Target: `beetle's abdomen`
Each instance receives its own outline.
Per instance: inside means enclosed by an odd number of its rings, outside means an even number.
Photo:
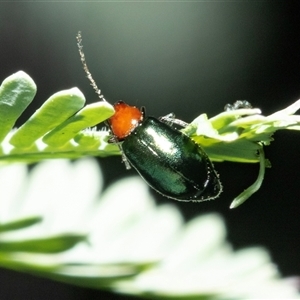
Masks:
[[[179,201],[202,201],[212,199],[218,196],[222,189],[218,176],[211,162],[201,147],[184,134],[176,130],[154,118],[148,117],[127,136],[122,145],[124,153],[131,164],[147,182],[150,186],[163,195]]]

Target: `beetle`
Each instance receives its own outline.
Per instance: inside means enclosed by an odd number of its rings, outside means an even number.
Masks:
[[[114,104],[115,113],[107,122],[112,134],[109,142],[118,144],[127,169],[132,166],[148,184],[152,188],[164,196],[176,200],[190,202],[188,201],[198,202],[213,199],[219,196],[222,191],[222,185],[211,161],[201,146],[196,143],[189,137],[177,129],[174,125],[185,126],[183,121],[177,119],[171,114],[165,117],[157,118],[146,116],[144,108],[138,108],[120,101]],[[94,89],[102,101],[106,101],[91,75],[87,66],[82,48],[82,40],[80,31],[77,36],[77,43],[84,70]]]

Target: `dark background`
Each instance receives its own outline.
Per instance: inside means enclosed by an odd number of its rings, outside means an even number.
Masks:
[[[240,99],[246,99],[266,115],[285,107],[300,98],[299,7],[288,2],[147,2],[143,3],[133,2],[104,3],[96,2],[48,2],[6,3],[2,2],[0,8],[0,81],[18,70],[25,70],[35,81],[38,88],[36,99],[19,121],[18,125],[22,124],[34,110],[55,92],[76,86],[85,94],[88,104],[98,100],[82,70],[75,39],[78,30],[82,30],[84,49],[91,72],[106,99],[113,102],[121,99],[137,106],[145,105],[149,115],[160,116],[174,111],[179,118],[189,122],[204,111],[210,117],[222,111],[225,104]],[[187,219],[206,212],[219,212],[225,217],[229,239],[236,249],[247,246],[263,245],[267,248],[284,276],[300,275],[299,203],[300,133],[283,131],[276,134],[274,142],[265,151],[272,164],[272,168],[267,170],[262,188],[238,209],[228,210],[232,199],[253,182],[257,175],[258,165],[230,163],[216,163],[215,167],[219,171],[225,191],[218,200],[198,204],[176,203]],[[105,299],[110,295],[99,291],[79,288],[0,269],[0,299],[7,299],[39,299],[47,297],[53,299],[84,299],[101,296]],[[107,184],[134,172],[126,172],[118,156],[101,160]],[[154,194],[159,204],[171,201]]]

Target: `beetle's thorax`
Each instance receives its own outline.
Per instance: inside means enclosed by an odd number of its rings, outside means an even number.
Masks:
[[[127,137],[138,125],[143,119],[143,114],[141,110],[134,106],[130,106],[123,102],[124,101],[120,101],[115,104],[114,105],[115,113],[109,120],[110,125],[113,133],[117,138],[120,141]]]

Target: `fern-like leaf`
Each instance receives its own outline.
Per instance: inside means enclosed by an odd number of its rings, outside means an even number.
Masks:
[[[48,158],[76,158],[87,155],[96,156],[104,156],[118,154],[118,148],[114,145],[107,144],[108,132],[103,130],[98,131],[89,128],[102,122],[115,113],[113,107],[109,104],[105,102],[99,102],[91,104],[85,106],[85,100],[84,96],[77,88],[73,88],[55,93],[18,129],[13,129],[14,124],[18,118],[31,102],[35,96],[36,90],[36,86],[32,79],[23,71],[19,71],[5,79],[2,84],[0,90],[0,141],[2,141],[0,148],[0,161],[11,162],[21,161],[28,162],[38,161]]]

